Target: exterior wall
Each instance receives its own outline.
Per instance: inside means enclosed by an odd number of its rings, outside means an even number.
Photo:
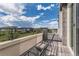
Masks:
[[[72,11],[71,11],[71,4],[70,3],[61,7],[62,8],[62,11],[59,12],[62,13],[60,14],[61,15],[60,18],[59,17],[60,20],[59,23],[60,25],[59,25],[60,28],[58,29],[61,30],[59,31],[59,35],[62,39],[63,40],[63,45],[66,45],[70,47],[71,46],[71,16],[73,16],[71,14]],[[62,14],[62,15],[61,14]]]
[[[65,7],[62,7],[62,17],[63,21],[62,19],[63,23],[63,31],[62,29],[63,33],[62,31],[63,35],[63,45],[65,45],[66,47],[67,43],[67,6],[63,6]]]
[[[78,46],[76,45],[78,45],[77,41],[78,43],[78,40],[76,40],[76,4],[71,5],[73,4],[67,4],[67,46],[71,48],[72,51],[71,52],[75,55],[77,55],[79,49],[77,48]],[[72,45],[73,43],[73,47]],[[74,8],[72,8],[72,7],[73,7]],[[72,10],[73,9],[73,12]],[[73,14],[73,15],[72,16],[72,14]],[[72,17],[73,17],[73,18],[72,19]],[[72,41],[73,41],[73,42],[72,43]]]
[[[74,35],[73,30],[73,5],[74,4],[71,3],[67,4],[67,45],[70,49],[71,52],[74,56],[73,45],[73,33]]]
[[[31,35],[26,37],[20,38],[13,40],[0,43],[0,56],[16,56],[20,55],[32,47],[37,43],[41,41],[42,39],[42,34],[34,34],[36,35]]]
[[[62,38],[62,44],[66,46],[67,44],[67,5],[66,4],[60,7],[60,9],[61,9],[59,13],[59,26],[58,33],[61,40]],[[62,4],[61,3],[61,5],[62,5]]]
[[[63,39],[63,45],[66,45],[71,48],[70,48],[72,51],[71,51],[74,55],[79,55],[79,4],[75,4],[75,3],[73,4],[73,11],[72,11],[72,8],[70,3],[69,4],[67,4],[67,6],[63,6],[61,7],[62,8],[62,11],[59,11],[62,12],[62,16],[60,16],[61,18],[59,18],[59,35]],[[73,44],[73,48],[71,47],[71,42]],[[61,33],[63,34],[61,35]],[[72,15],[73,12],[73,15]],[[73,20],[72,17],[73,17]],[[61,20],[62,17],[62,20]],[[72,22],[72,21],[74,21]],[[71,27],[73,27],[71,28]],[[71,30],[73,30],[71,31]],[[71,40],[73,40],[71,41]],[[73,41],[73,43],[72,42]],[[60,15],[61,15],[61,14]],[[61,24],[60,24],[61,23]],[[62,29],[62,30],[61,30]],[[73,32],[72,32],[73,31]]]
[[[71,4],[68,4],[67,7],[67,46],[71,47]]]
[[[62,25],[63,27],[62,20],[62,11],[60,11],[59,14],[59,26],[58,33],[61,40],[62,38]]]

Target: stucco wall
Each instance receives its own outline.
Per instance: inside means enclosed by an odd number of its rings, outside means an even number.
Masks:
[[[59,26],[58,33],[61,40],[62,38],[62,27],[63,29],[62,25],[63,27],[62,20],[62,11],[60,11],[59,14]]]
[[[24,37],[16,39],[9,41],[7,41],[0,43],[0,56],[16,56],[20,55],[32,47],[37,43],[41,41],[42,39],[42,34],[40,33],[41,34],[37,34]]]
[[[63,31],[62,29],[63,33],[62,31],[63,35],[62,33],[63,37],[62,35],[63,39],[62,38],[63,42],[63,45],[67,45],[67,6],[63,6],[65,7],[62,7],[62,13],[63,17],[62,15],[63,19],[62,17],[63,21]]]

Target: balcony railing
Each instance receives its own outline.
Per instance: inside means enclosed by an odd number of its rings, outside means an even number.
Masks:
[[[30,48],[34,46],[41,41],[42,41],[42,33],[38,33],[40,34],[36,34],[23,37],[12,40],[5,41],[0,43],[0,56],[17,56],[22,54],[26,51],[30,49]]]
[[[27,28],[21,28],[11,27],[8,27],[4,28],[0,28],[0,42],[2,42],[15,39],[18,38],[25,37],[23,36],[33,35],[39,33],[43,32],[42,31],[41,29]]]

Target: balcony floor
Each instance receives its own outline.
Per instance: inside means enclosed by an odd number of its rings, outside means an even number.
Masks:
[[[53,40],[50,44],[47,49],[48,49],[47,54],[49,56],[72,56],[72,55],[68,47],[63,45],[62,46],[62,42],[59,38],[58,35],[55,35]]]
[[[72,55],[69,48],[66,46],[62,45],[62,40],[59,39],[58,35],[55,35],[51,42],[49,44],[47,48],[46,48],[44,53],[46,54],[43,56],[72,56]],[[41,43],[43,44],[40,43],[30,49],[29,52],[25,52],[24,55],[27,56],[39,56],[40,50],[35,47],[38,46],[42,47],[43,50],[43,45],[44,47],[46,43]],[[52,36],[52,35],[51,34],[51,36]],[[42,55],[41,54],[41,56],[42,56]]]

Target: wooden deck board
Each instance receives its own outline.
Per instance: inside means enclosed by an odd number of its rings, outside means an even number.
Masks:
[[[51,56],[71,56],[71,54],[67,46],[62,45],[62,41],[58,38],[58,34],[57,36],[56,34],[51,44],[51,48],[52,46],[51,50],[53,51],[49,51]]]

